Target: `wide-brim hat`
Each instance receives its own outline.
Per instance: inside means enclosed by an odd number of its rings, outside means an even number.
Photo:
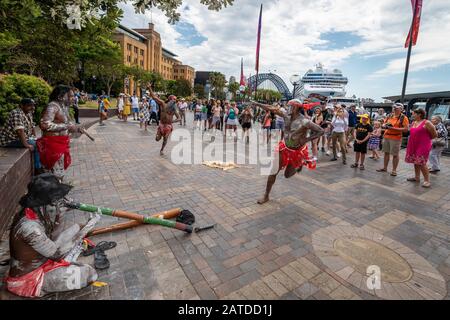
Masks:
[[[46,173],[33,177],[31,182],[28,185],[28,190],[27,194],[22,197],[19,202],[22,207],[26,208],[37,207],[51,204],[52,203],[65,197],[69,193],[72,188],[70,185],[61,183],[56,176],[50,173]]]

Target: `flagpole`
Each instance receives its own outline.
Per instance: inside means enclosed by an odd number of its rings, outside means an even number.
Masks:
[[[418,4],[418,0],[416,0],[415,4],[413,17],[410,30],[410,37],[409,41],[407,57],[406,62],[404,77],[402,90],[401,101],[402,105],[404,102],[405,94],[409,69],[411,53],[412,49],[413,39],[413,30],[417,12]],[[409,103],[406,109],[406,113],[409,114]]]
[[[263,4],[261,4],[260,11],[258,26],[258,30],[257,47],[256,66],[256,76],[255,85],[255,100],[258,101],[257,96],[258,87],[259,67],[259,61],[260,49],[261,31],[262,25],[261,27],[262,21],[262,16]]]

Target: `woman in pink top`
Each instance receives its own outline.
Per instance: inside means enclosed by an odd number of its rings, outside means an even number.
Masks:
[[[406,180],[413,182],[420,182],[420,172],[422,172],[424,179],[423,187],[428,188],[431,186],[429,179],[429,171],[427,165],[427,163],[432,146],[432,141],[437,135],[436,129],[432,123],[425,119],[425,111],[421,109],[416,109],[412,114],[414,122],[412,124],[410,128],[410,136],[408,142],[405,161],[408,163],[414,163],[415,177],[409,178]]]

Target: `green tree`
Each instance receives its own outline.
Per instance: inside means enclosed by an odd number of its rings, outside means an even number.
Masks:
[[[192,95],[193,92],[192,87],[190,81],[189,81],[185,79],[178,79],[180,80],[176,80],[176,88],[177,88],[176,92],[176,96],[184,97],[188,97]]]
[[[200,99],[204,99],[206,98],[205,93],[205,87],[201,84],[195,84],[193,90],[195,95]]]
[[[35,120],[37,122],[43,109],[48,102],[48,97],[52,88],[42,79],[34,76],[17,74],[11,74],[7,75],[0,75],[0,125],[1,127],[10,111],[18,106],[19,103],[22,98],[30,98],[34,99],[36,103]]]
[[[233,98],[234,99],[236,99],[236,93],[238,89],[239,91],[240,85],[240,84],[236,82],[232,82],[234,83],[229,83],[228,85],[228,89],[231,94],[232,92]]]
[[[211,72],[209,76],[209,81],[211,86],[212,92],[213,97],[221,99],[224,95],[223,90],[225,88],[226,84],[226,80],[225,75],[219,72]]]

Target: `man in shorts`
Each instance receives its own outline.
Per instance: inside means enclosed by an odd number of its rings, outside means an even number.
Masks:
[[[393,106],[393,112],[387,117],[383,126],[383,129],[386,129],[384,135],[382,151],[384,152],[384,167],[376,171],[379,172],[386,172],[389,164],[391,154],[393,157],[393,166],[391,176],[397,176],[397,169],[399,162],[399,154],[402,141],[402,136],[403,132],[407,132],[409,125],[409,121],[407,117],[402,113],[404,109],[403,104],[399,103],[395,103]]]

